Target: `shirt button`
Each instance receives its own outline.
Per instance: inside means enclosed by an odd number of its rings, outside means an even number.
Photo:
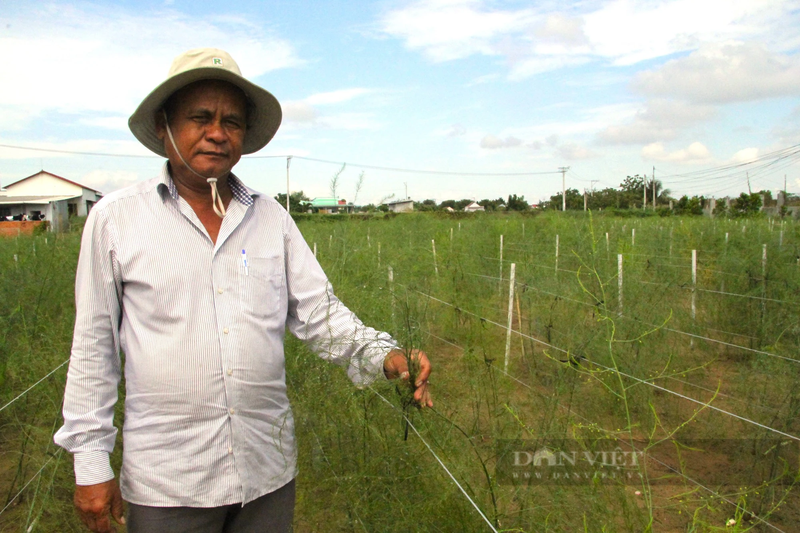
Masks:
[[[228,328],[224,328],[223,331],[224,334],[228,334],[229,333],[229,329]]]
[[[228,453],[231,454],[233,453],[233,449],[232,447],[228,447]]]
[[[217,292],[219,293],[217,294],[223,294],[223,290],[222,288],[218,288]]]
[[[227,375],[230,376],[232,376],[233,372],[232,368],[227,370]]]

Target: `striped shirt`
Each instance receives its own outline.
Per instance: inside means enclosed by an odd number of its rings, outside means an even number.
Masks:
[[[76,321],[63,410],[65,421],[54,441],[73,454],[76,479],[78,485],[99,484],[115,477],[108,460],[116,438],[113,417],[121,371],[120,348],[125,352],[126,391],[121,488],[125,500],[141,505],[209,507],[248,502],[283,486],[296,476],[296,450],[293,419],[286,391],[283,339],[287,328],[325,359],[343,366],[356,386],[365,386],[382,375],[384,356],[397,345],[389,335],[366,327],[335,297],[325,275],[288,213],[273,199],[246,188],[233,174],[229,180],[233,195],[215,245],[190,206],[178,193],[165,165],[159,177],[106,196],[90,212],[84,230],[76,280]]]

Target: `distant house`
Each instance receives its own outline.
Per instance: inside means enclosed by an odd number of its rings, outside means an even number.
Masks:
[[[464,208],[465,213],[466,212],[470,212],[485,211],[485,210],[484,206],[479,205],[478,203],[473,201]]]
[[[455,209],[449,206],[448,206],[443,209],[448,212],[455,212]]]
[[[43,215],[50,223],[51,230],[58,231],[66,228],[66,224],[70,216],[86,216],[93,206],[103,196],[101,192],[43,170],[9,185],[0,191],[0,220],[10,217],[24,216],[29,219],[39,219]]]
[[[352,213],[354,208],[353,204],[349,203],[345,200],[341,200],[336,198],[314,198],[311,202],[307,204],[313,211],[325,214]]]
[[[413,200],[409,199],[401,200],[386,203],[390,211],[399,213],[404,212],[413,212],[414,209]]]

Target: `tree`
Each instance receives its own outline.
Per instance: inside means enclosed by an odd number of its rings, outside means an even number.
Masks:
[[[731,216],[736,217],[743,217],[752,216],[758,214],[762,205],[761,195],[757,193],[746,194],[748,193],[741,193],[739,197],[734,200],[731,205]]]
[[[577,189],[571,188],[573,189],[567,189],[566,194],[566,207],[568,210],[583,209],[583,195]],[[550,200],[547,204],[548,208],[560,210],[563,205],[562,198],[562,194],[560,193],[551,196]]]
[[[524,196],[517,196],[516,194],[512,194],[508,196],[508,200],[506,204],[507,210],[521,211],[525,211],[529,209],[529,204],[525,201]]]
[[[435,200],[431,199],[427,199],[420,202],[414,202],[414,211],[436,211],[437,207]]]
[[[310,200],[304,193],[303,191],[297,191],[291,193],[289,198],[290,212],[303,212],[307,209],[305,206],[305,202],[309,202]],[[275,199],[280,205],[285,207],[286,203],[286,193],[278,193],[275,197]]]

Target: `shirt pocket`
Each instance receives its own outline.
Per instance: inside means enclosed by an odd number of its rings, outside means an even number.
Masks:
[[[276,256],[263,258],[248,258],[248,265],[246,270],[242,265],[240,269],[240,290],[242,306],[245,314],[261,319],[273,317],[281,310],[281,296],[283,281],[283,263],[282,258]]]

